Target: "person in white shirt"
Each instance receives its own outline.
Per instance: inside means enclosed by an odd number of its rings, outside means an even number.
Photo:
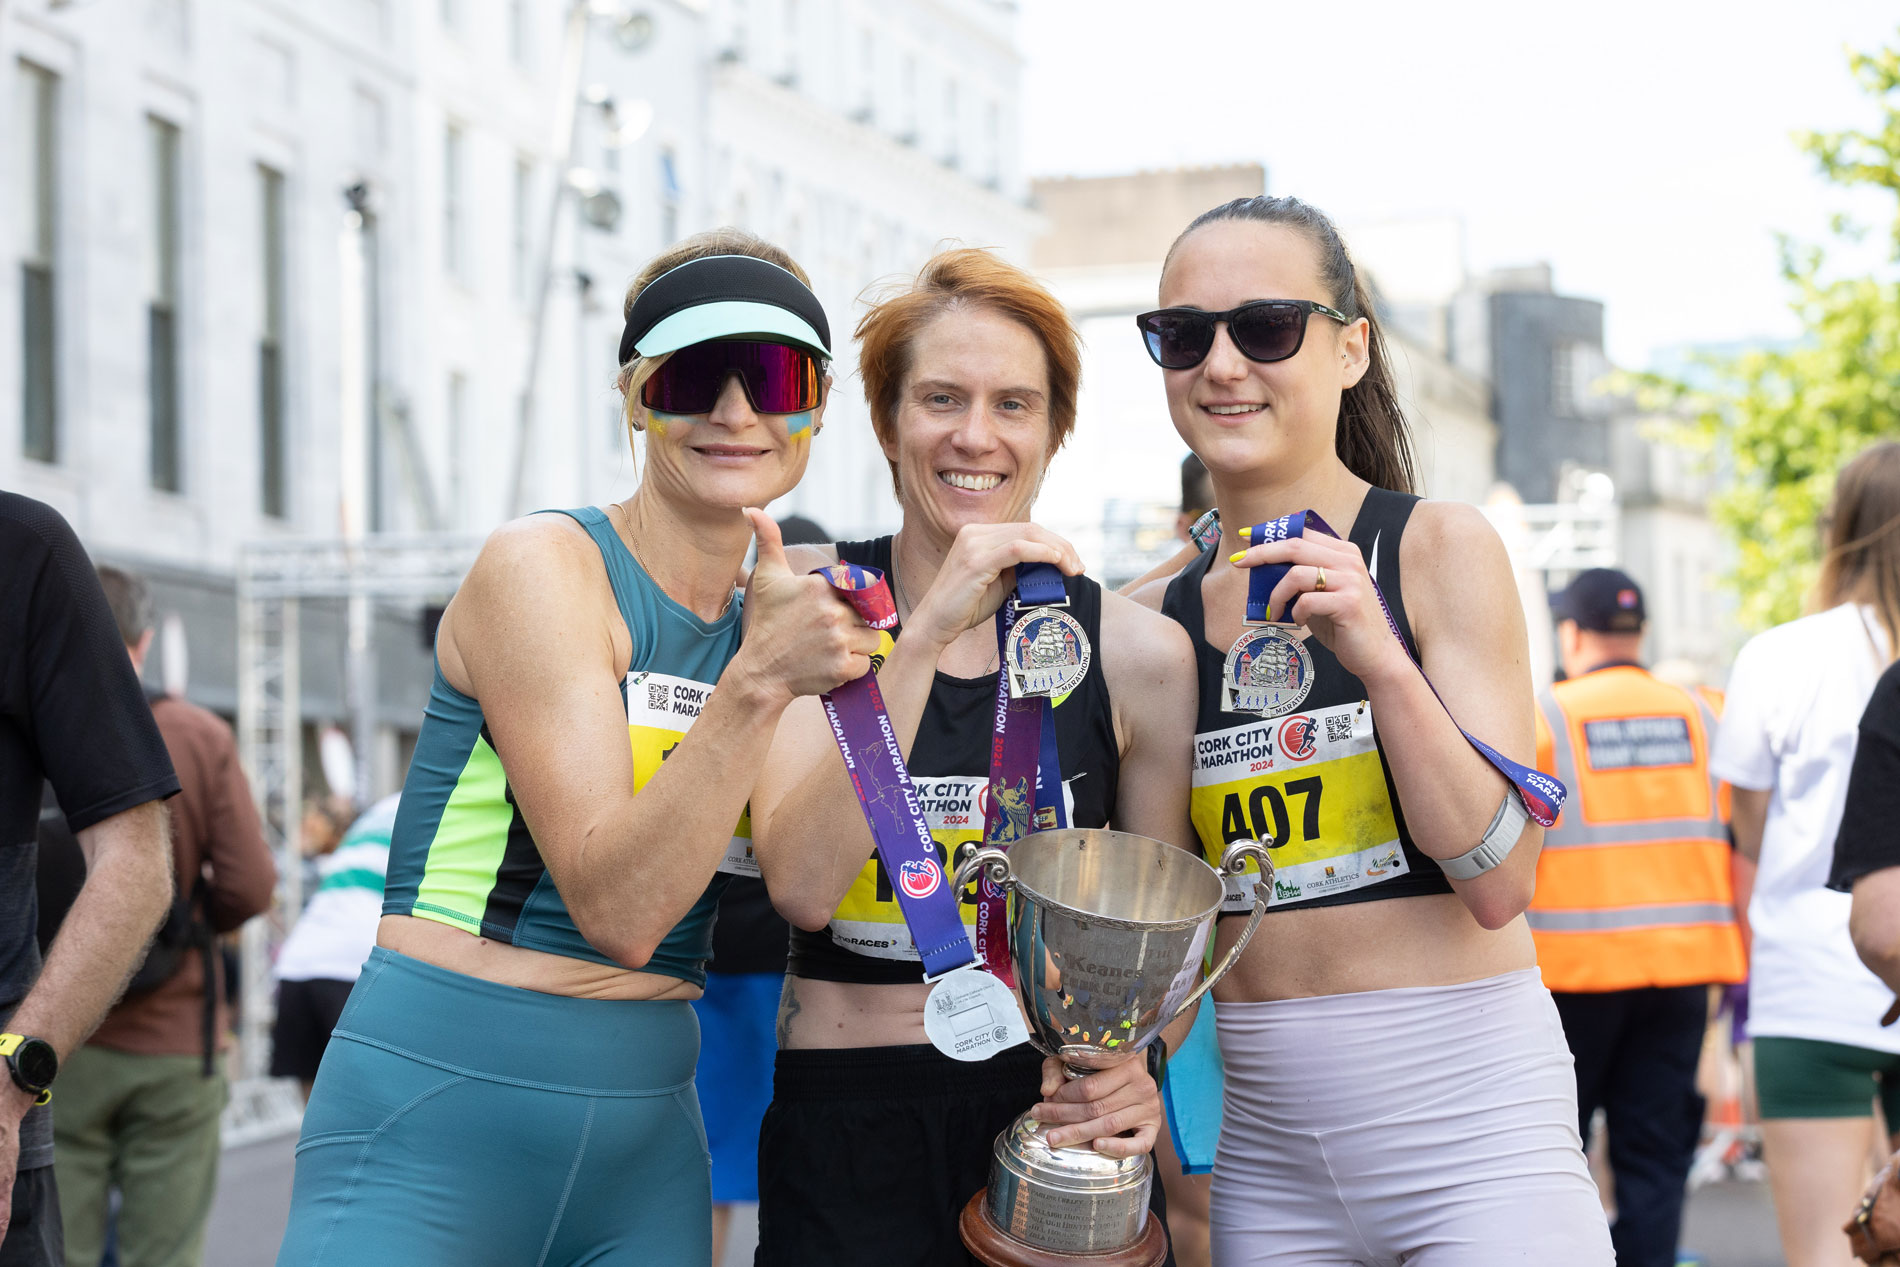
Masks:
[[[1760,863],[1749,914],[1754,937],[1748,1029],[1754,1045],[1764,1144],[1784,1254],[1791,1267],[1845,1264],[1851,1260],[1839,1226],[1864,1186],[1874,1139],[1872,1104],[1878,1091],[1889,1127],[1900,1127],[1900,1031],[1879,1024],[1893,996],[1856,956],[1849,930],[1850,897],[1826,888],[1861,718],[1876,681],[1900,646],[1900,442],[1876,444],[1842,469],[1829,515],[1816,613],[1766,631],[1745,644],[1734,665],[1710,766],[1733,787],[1733,826],[1738,850]]]
[[[318,864],[317,888],[281,948],[272,973],[278,984],[278,1011],[273,1029],[272,1076],[297,1078],[307,1101],[326,1044],[354,984],[375,943],[382,908],[391,834],[400,798],[399,792],[381,799],[355,820]]]

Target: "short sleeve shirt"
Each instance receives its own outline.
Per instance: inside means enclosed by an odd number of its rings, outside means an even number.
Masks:
[[[1829,887],[1848,893],[1857,879],[1874,871],[1900,866],[1900,661],[1895,662],[1880,678],[1859,724],[1859,739],[1849,780],[1840,828],[1835,841]]]
[[[1877,1023],[1893,996],[1855,955],[1848,929],[1849,897],[1827,887],[1862,715],[1888,657],[1884,633],[1869,609],[1849,603],[1767,630],[1745,645],[1735,660],[1711,758],[1713,773],[1737,787],[1771,792],[1749,916],[1754,935],[1751,969],[1749,1033],[1754,1036],[1795,1037],[1900,1054],[1900,1029],[1882,1029]]]
[[[134,806],[176,794],[180,786],[88,556],[63,518],[48,506],[15,494],[0,492],[0,1016],[9,1016],[37,977],[36,837],[44,783],[49,783],[73,831],[79,832]],[[22,1123],[21,1169],[51,1164],[51,1117],[35,1108]]]

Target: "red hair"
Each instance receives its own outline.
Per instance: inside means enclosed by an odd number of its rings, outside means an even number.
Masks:
[[[1080,336],[1062,303],[1031,275],[986,249],[955,247],[932,256],[909,285],[877,302],[856,326],[855,336],[859,343],[859,367],[875,434],[887,446],[895,441],[898,408],[905,381],[912,368],[914,342],[922,329],[943,313],[965,309],[989,311],[1021,323],[1036,337],[1045,354],[1049,381],[1050,455],[1061,449],[1074,428],[1081,369]],[[894,487],[898,481],[895,462],[891,464]]]

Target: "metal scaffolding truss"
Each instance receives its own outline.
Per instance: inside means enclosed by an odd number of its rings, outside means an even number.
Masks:
[[[300,825],[302,801],[300,638],[301,599],[348,599],[354,627],[365,627],[368,613],[378,601],[422,602],[446,599],[462,581],[480,546],[480,539],[442,535],[286,541],[248,544],[240,550],[237,575],[238,655],[238,742],[265,834],[278,866],[278,889],[272,911],[247,923],[241,934],[241,1061],[224,1124],[227,1144],[265,1137],[294,1127],[302,1109],[293,1085],[268,1078],[269,1035],[274,1013],[271,967],[276,950],[303,907]]]

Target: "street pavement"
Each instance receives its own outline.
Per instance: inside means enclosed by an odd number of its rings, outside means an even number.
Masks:
[[[292,1178],[294,1136],[225,1151],[207,1240],[206,1267],[266,1267],[273,1262],[287,1213]],[[1703,1267],[1779,1267],[1783,1260],[1779,1252],[1772,1207],[1766,1183],[1728,1182],[1705,1185],[1690,1196],[1682,1245],[1698,1257]],[[733,1240],[720,1267],[747,1267],[757,1238],[752,1207],[740,1207],[734,1221]]]

